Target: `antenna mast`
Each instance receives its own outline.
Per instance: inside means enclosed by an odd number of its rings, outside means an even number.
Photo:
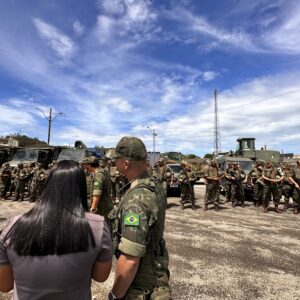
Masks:
[[[217,98],[218,92],[216,88],[214,91],[214,102],[215,106],[214,117],[214,156],[217,156],[220,151],[221,147],[220,140],[220,134],[218,116],[218,102]]]

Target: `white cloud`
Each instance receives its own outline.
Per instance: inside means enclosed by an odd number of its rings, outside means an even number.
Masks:
[[[123,1],[124,0],[101,0],[99,1],[100,7],[102,7],[106,13],[115,14],[123,14],[125,10],[125,5]]]
[[[130,112],[134,109],[133,108],[129,103],[129,102],[123,99],[119,98],[111,98],[107,100],[107,104],[112,107],[123,113],[124,112]]]
[[[40,19],[36,18],[33,21],[33,22],[38,31],[41,38],[45,39],[51,47],[57,54],[60,58],[66,59],[70,58],[73,54],[75,50],[75,45],[71,39],[66,35],[61,32],[60,30],[49,24],[48,24]]]
[[[217,77],[218,75],[218,73],[213,71],[205,71],[202,76],[204,81],[211,81]]]
[[[75,21],[73,24],[73,28],[76,34],[79,36],[83,35],[85,31],[85,27],[78,21]]]

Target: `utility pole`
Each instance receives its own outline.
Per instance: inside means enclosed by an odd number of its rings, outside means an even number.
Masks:
[[[155,137],[157,136],[157,132],[156,134],[155,129],[153,129],[149,126],[147,126],[148,130],[149,128],[152,133],[153,139],[153,153],[155,153]]]
[[[220,151],[220,134],[218,116],[218,102],[217,98],[218,94],[218,92],[215,88],[214,93],[214,107],[215,105],[214,114],[214,156],[217,156]]]
[[[49,146],[50,142],[51,130],[52,123],[58,115],[62,115],[64,113],[57,113],[53,118],[52,115],[52,108],[50,108],[49,112],[49,116],[46,115],[43,110],[42,110],[38,108],[35,108],[40,111],[41,111],[47,120],[48,122],[48,137],[47,142]]]

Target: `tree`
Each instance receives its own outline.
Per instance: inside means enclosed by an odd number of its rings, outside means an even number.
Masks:
[[[213,154],[207,153],[209,154],[205,154],[204,157],[205,158],[209,159],[213,159]]]
[[[48,146],[48,144],[44,141],[42,141],[35,137],[33,138],[29,137],[25,135],[22,135],[18,133],[14,133],[16,134],[12,134],[5,136],[0,137],[0,141],[5,141],[9,138],[11,137],[19,141],[19,147],[23,147],[40,146]]]

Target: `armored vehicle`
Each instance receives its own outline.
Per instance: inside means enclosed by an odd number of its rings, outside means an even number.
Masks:
[[[76,141],[74,147],[75,148],[66,148],[61,150],[57,158],[57,161],[66,160],[73,160],[78,162],[82,162],[86,157],[94,156],[98,158],[103,158],[104,154],[100,149],[96,148],[90,148],[86,147],[86,145],[80,141]]]
[[[12,167],[16,167],[19,163],[33,163],[38,162],[42,163],[43,167],[47,168],[49,163],[51,163],[53,159],[57,156],[57,153],[62,149],[59,147],[54,147],[48,146],[50,147],[35,147],[21,148],[17,149],[13,155],[11,162],[10,160],[10,164]]]

